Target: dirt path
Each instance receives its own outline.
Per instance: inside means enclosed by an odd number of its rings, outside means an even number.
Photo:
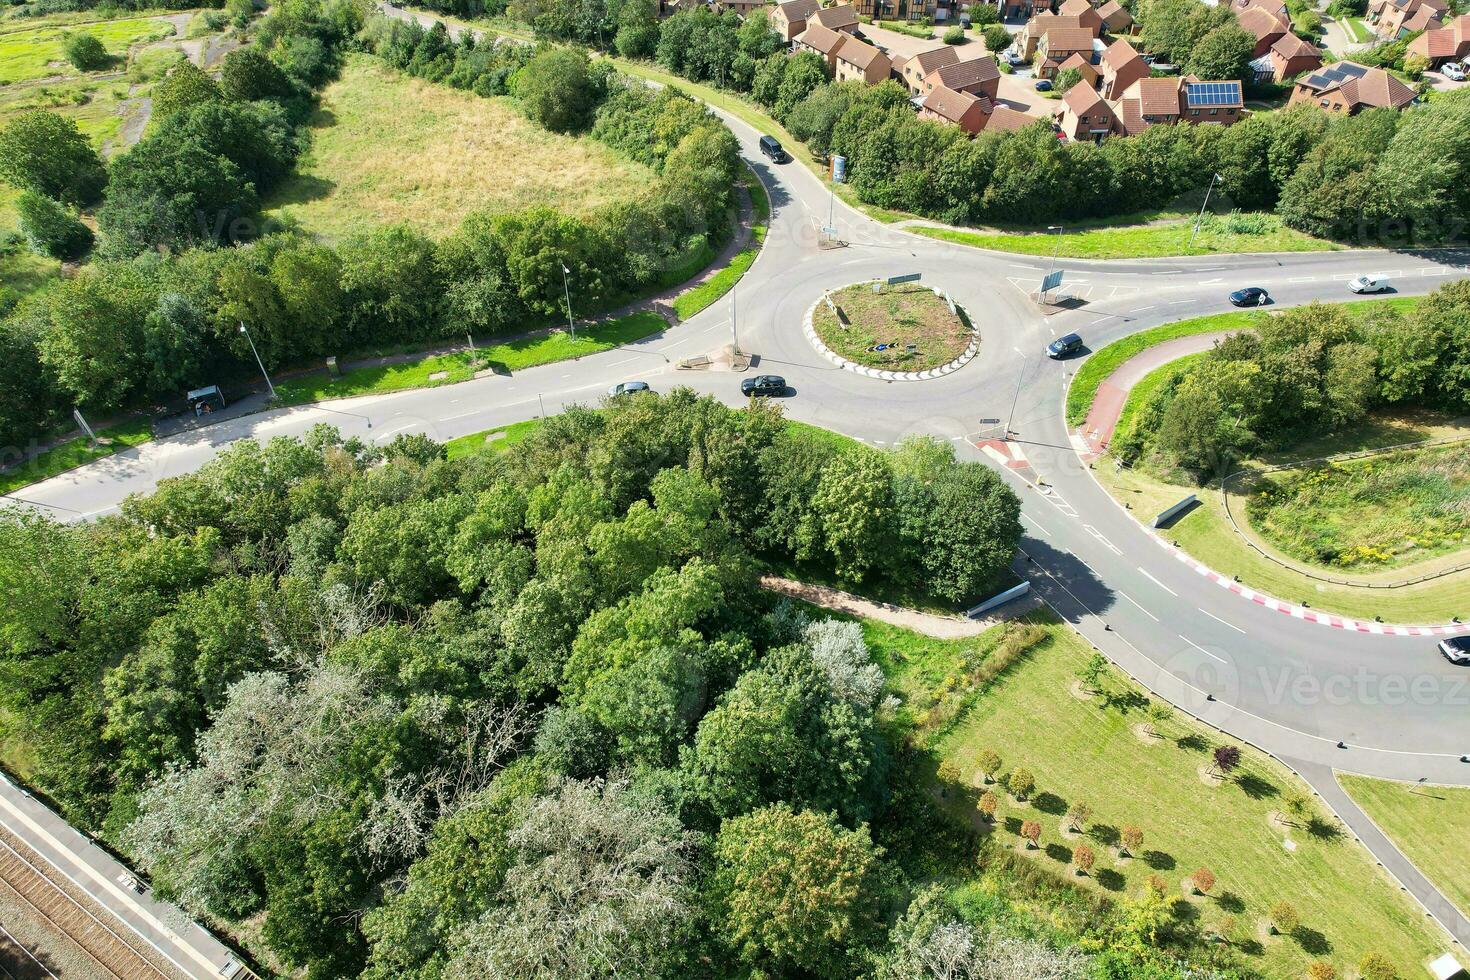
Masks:
[[[1145,349],[1119,366],[1111,375],[1100,384],[1082,428],[1084,438],[1091,453],[1101,453],[1107,449],[1130,391],[1146,375],[1157,368],[1185,356],[1211,349],[1217,341],[1229,335],[1235,331],[1218,331],[1170,340]]]
[[[958,639],[980,635],[1000,623],[1016,618],[1029,612],[1039,604],[1039,600],[1029,596],[1008,604],[1001,613],[981,619],[936,614],[869,600],[834,588],[806,583],[775,576],[762,576],[760,585],[768,590],[849,615],[876,620],[941,639]]]

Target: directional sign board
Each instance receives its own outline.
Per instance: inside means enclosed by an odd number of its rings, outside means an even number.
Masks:
[[[847,161],[845,156],[837,155],[832,158],[832,179],[834,183],[841,183],[845,181],[847,170]]]
[[[1063,278],[1064,270],[1057,270],[1047,274],[1041,285],[1041,292],[1044,293],[1061,285]]]
[[[890,277],[886,281],[888,285],[894,285],[918,281],[922,278],[922,273],[916,273]]]

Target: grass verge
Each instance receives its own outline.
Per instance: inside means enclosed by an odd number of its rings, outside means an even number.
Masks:
[[[452,459],[483,453],[499,453],[521,441],[541,426],[543,420],[538,418],[519,422],[474,433],[444,443],[448,458]]]
[[[1464,859],[1465,841],[1470,838],[1470,789],[1396,782],[1340,773],[1337,778],[1341,786],[1408,858],[1466,915],[1470,915],[1470,862]]]
[[[728,264],[705,281],[675,298],[672,305],[680,321],[684,321],[707,308],[731,290],[747,272],[758,256],[766,235],[770,212],[769,198],[762,182],[756,177],[749,186],[753,211],[752,237],[753,244],[735,255]]]
[[[947,642],[864,621],[865,635],[901,704],[899,718],[913,726],[915,740],[957,773],[940,791],[946,810],[990,838],[990,845],[1110,900],[1138,894],[1151,874],[1164,880],[1185,929],[1221,930],[1243,964],[1268,976],[1301,977],[1308,962],[1325,958],[1345,977],[1366,952],[1377,949],[1406,972],[1444,942],[1356,841],[1324,818],[1294,823],[1272,819],[1288,794],[1308,791],[1294,775],[1262,754],[1243,746],[1241,767],[1221,782],[1207,776],[1212,750],[1224,737],[1174,712],[1154,735],[1146,726],[1147,696],[1111,670],[1090,696],[1077,680],[1092,651],[1068,628],[1043,613],[972,639]],[[999,753],[1004,771],[1023,766],[1035,774],[1037,789],[1022,803],[997,788],[1001,801],[995,824],[983,824],[974,810],[981,783],[978,755],[988,749]],[[1269,908],[1280,900],[1293,904],[1304,923],[1292,936],[1269,936],[1259,927]],[[1193,896],[1181,881],[1202,865],[1211,868],[1219,882],[1208,896]],[[1098,859],[1090,875],[1076,875],[1067,865],[1080,842],[1093,847]],[[1141,827],[1145,840],[1132,858],[1118,854],[1118,834],[1126,824]],[[1094,814],[1082,834],[1071,832],[1065,813],[1078,800],[1091,804]],[[1018,831],[1023,820],[1041,824],[1040,847],[1025,849]]]
[[[1023,254],[1083,258],[1129,258],[1260,252],[1293,252],[1338,250],[1344,246],[1312,237],[1285,227],[1274,214],[1241,215],[1249,222],[1234,220],[1229,216],[1208,216],[1197,237],[1193,235],[1193,221],[1184,219],[1146,225],[1116,225],[1083,230],[1058,236],[1041,233],[1023,234],[971,232],[954,229],[917,226],[909,229],[927,237],[980,248]]]
[[[563,331],[509,341],[470,352],[434,355],[409,363],[361,367],[346,371],[338,379],[321,373],[285,381],[276,385],[280,405],[290,405],[455,383],[471,379],[477,371],[492,368],[503,371],[513,371],[594,354],[644,338],[667,328],[664,320],[652,312],[641,312],[578,329],[576,340]]]
[[[19,466],[0,472],[0,493],[10,493],[27,485],[53,477],[74,468],[111,455],[119,451],[145,443],[152,439],[151,422],[145,418],[132,420],[98,431],[99,438],[106,441],[94,447],[84,438],[78,438],[58,445],[37,455]]]

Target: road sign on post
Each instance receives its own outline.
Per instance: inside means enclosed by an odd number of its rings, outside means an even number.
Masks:
[[[920,281],[922,277],[922,273],[914,273],[903,275],[890,277],[885,281],[889,285],[896,285],[911,282]]]
[[[1064,270],[1058,270],[1048,273],[1042,282],[1041,291],[1043,294],[1058,287],[1063,281]]]
[[[832,182],[839,183],[845,182],[847,162],[846,157],[841,155],[832,156]]]

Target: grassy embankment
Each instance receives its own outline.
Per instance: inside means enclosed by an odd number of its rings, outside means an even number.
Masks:
[[[1470,789],[1396,782],[1339,773],[1339,784],[1394,843],[1464,914],[1470,915],[1470,860],[1465,859],[1466,840],[1470,840]]]

